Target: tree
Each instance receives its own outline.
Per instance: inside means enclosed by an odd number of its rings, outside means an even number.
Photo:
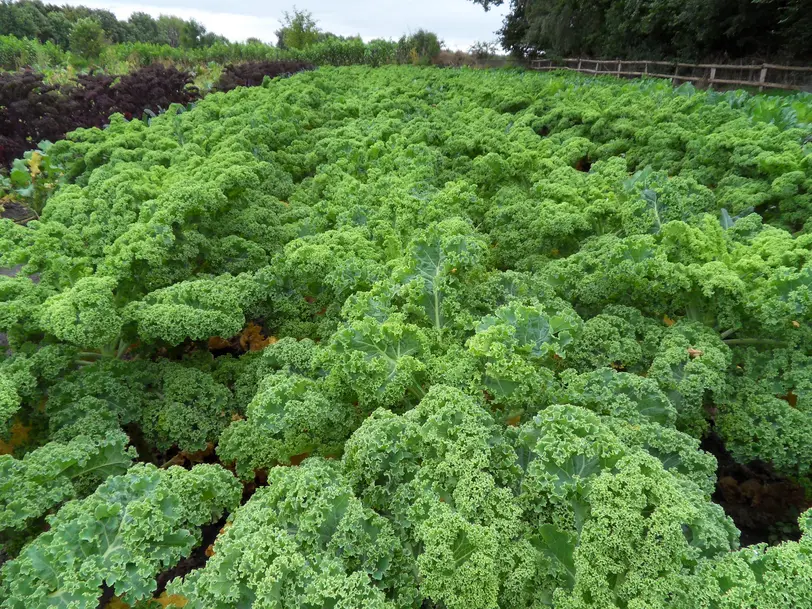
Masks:
[[[427,64],[441,52],[443,43],[438,38],[436,34],[419,28],[418,31],[407,36],[404,34],[398,42],[398,61],[402,63]]]
[[[119,21],[111,11],[105,10],[98,10],[92,9],[89,16],[100,24],[104,32],[106,39],[113,43],[129,42],[132,37],[132,31],[129,25],[126,21]]]
[[[97,59],[106,44],[104,36],[104,32],[99,22],[89,18],[83,18],[76,22],[71,30],[70,39],[70,50],[83,59]]]
[[[321,30],[317,27],[317,22],[309,11],[301,10],[301,11],[294,7],[292,13],[286,11],[281,22],[281,28],[275,32],[278,40],[277,45],[280,49],[303,49],[319,41],[321,37]]]
[[[496,42],[482,41],[477,41],[469,48],[468,53],[472,55],[479,60],[484,60],[492,57],[496,55],[498,51],[498,46]]]
[[[206,28],[196,20],[192,19],[184,23],[180,35],[180,46],[187,48],[197,48],[201,46],[203,39],[206,34]]]
[[[162,44],[167,43],[166,38],[162,36],[158,22],[149,14],[142,12],[135,12],[130,17],[128,21],[130,25],[134,39],[137,41],[155,44]]]
[[[73,26],[62,12],[56,10],[47,13],[48,24],[45,33],[46,40],[50,40],[65,50],[69,47],[71,30]]]
[[[20,38],[38,39],[42,43],[50,41],[65,49],[69,48],[71,32],[75,24],[84,19],[89,19],[98,23],[102,30],[104,40],[110,43],[141,42],[193,48],[228,42],[224,37],[206,32],[206,28],[194,20],[186,21],[174,16],[162,16],[156,19],[144,12],[134,12],[128,20],[119,20],[110,10],[94,9],[79,5],[58,6],[50,4],[44,4],[39,0],[0,0],[0,35],[10,35]]]
[[[792,59],[804,59],[812,55],[812,13],[809,9],[809,0],[651,0],[643,2],[639,0],[509,0],[510,9],[499,32],[503,48],[523,57],[544,50],[563,55],[601,56],[631,58],[673,58],[696,59],[716,56],[734,58],[756,55]],[[471,0],[487,9],[505,4],[505,0]]]
[[[185,23],[182,19],[173,16],[161,15],[157,21],[161,36],[165,39],[166,43],[173,47],[178,47],[180,44],[182,31]]]
[[[225,37],[220,35],[215,34],[212,32],[207,32],[202,36],[200,38],[200,47],[210,47],[216,44],[229,44],[230,41]]]
[[[40,31],[47,22],[47,18],[38,9],[33,3],[29,2],[14,3],[7,0],[3,0],[0,4],[0,35],[11,35],[21,38],[39,38]]]

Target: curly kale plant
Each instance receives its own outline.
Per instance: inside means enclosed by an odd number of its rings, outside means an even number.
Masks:
[[[0,218],[0,532],[2,543],[1,609],[95,609],[101,599],[134,607],[464,609],[771,609],[812,606],[812,549],[807,494],[812,491],[812,164],[807,97],[781,99],[673,88],[669,82],[599,80],[573,75],[387,66],[318,69],[210,95],[191,108],[175,105],[153,118],[113,114],[106,129],[84,128],[15,164],[9,197],[36,197],[38,216],[23,224]],[[758,479],[742,481],[740,471],[781,488],[781,502],[769,502]]]
[[[150,465],[138,465],[123,475],[110,478],[89,497],[66,504],[56,515],[49,518],[50,529],[25,547],[17,558],[5,564],[2,569],[3,608],[8,609],[51,606],[75,607],[79,609],[97,607],[102,584],[112,587],[120,596],[137,601],[148,597],[156,587],[155,576],[188,555],[200,541],[199,527],[219,519],[225,510],[234,508],[239,503],[239,485],[229,473],[216,466],[201,465],[190,471],[179,468],[160,470]]]

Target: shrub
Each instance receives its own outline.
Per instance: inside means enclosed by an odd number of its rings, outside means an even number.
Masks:
[[[77,21],[73,26],[70,36],[70,50],[82,59],[91,60],[98,58],[105,46],[104,31],[101,26],[95,19],[85,18]]]
[[[413,34],[403,36],[398,42],[397,55],[399,63],[428,64],[441,52],[442,44],[435,33],[421,29]]]

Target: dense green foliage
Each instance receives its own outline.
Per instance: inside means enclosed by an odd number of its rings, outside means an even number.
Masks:
[[[213,45],[189,49],[149,43],[127,43],[107,45],[92,65],[114,72],[166,62],[182,67],[202,69],[212,67],[208,64],[224,64],[243,61],[292,61],[334,66],[357,65],[377,66],[394,63],[411,64],[430,64],[440,50],[440,44],[435,34],[420,32],[416,34],[401,37],[398,41],[375,39],[365,43],[360,37],[339,38],[332,37],[321,40],[303,49],[283,49],[256,41],[241,43],[219,42]],[[0,68],[11,70],[31,66],[46,70],[60,70],[71,64],[81,67],[87,63],[75,55],[65,52],[50,42],[43,44],[32,40],[0,35]]]
[[[304,49],[330,36],[319,29],[317,23],[310,11],[298,10],[294,8],[292,12],[284,11],[280,29],[276,31],[277,41],[277,47],[281,49]]]
[[[321,30],[311,12],[295,9],[284,13],[275,46],[250,37],[245,43],[233,42],[208,32],[194,20],[186,21],[170,16],[161,16],[157,20],[144,13],[136,12],[126,22],[117,20],[111,12],[83,7],[44,5],[38,0],[0,0],[0,69],[12,70],[32,66],[41,70],[59,69],[69,65],[80,68],[95,67],[118,73],[125,67],[132,69],[160,62],[172,62],[179,66],[198,69],[209,63],[223,64],[242,61],[294,61],[325,65],[380,65],[392,63],[428,64],[440,54],[442,43],[435,34],[421,29],[396,40],[375,39],[365,43],[360,36],[340,36]]]
[[[671,0],[653,0],[646,2],[635,0],[509,0],[509,9],[500,32],[502,45],[507,50],[521,54],[543,51],[569,56],[639,58],[681,58],[694,60],[709,57],[778,57],[803,61],[812,57],[812,11],[807,0],[705,0],[697,2],[675,2]],[[487,9],[505,4],[505,0],[471,0]]]
[[[83,59],[97,59],[104,47],[105,43],[103,30],[98,22],[87,17],[76,22],[71,30],[69,42],[69,49]]]
[[[109,478],[89,497],[66,504],[56,515],[49,518],[50,529],[25,547],[18,557],[4,566],[2,586],[3,607],[22,609],[52,606],[91,609],[97,606],[100,586],[104,583],[129,600],[149,598],[154,588],[154,577],[163,569],[173,566],[199,542],[199,526],[218,520],[225,509],[233,509],[239,501],[240,487],[230,474],[217,466],[200,465],[190,471],[177,467],[162,471],[151,465],[136,465],[125,474]]]
[[[127,21],[119,20],[111,11],[80,6],[46,4],[38,0],[0,0],[0,34],[37,40],[43,43],[51,43],[63,49],[74,46],[72,39],[77,33],[77,29],[87,31],[92,23],[98,30],[99,39],[113,43],[139,42],[155,44],[165,44],[174,47],[194,48],[200,46],[208,46],[226,40],[222,37],[206,32],[205,28],[192,19],[187,21],[173,16],[162,15],[157,20],[144,12],[134,12]]]
[[[159,574],[179,563],[201,539],[200,527],[231,514],[205,565],[171,581],[167,591],[196,609],[336,607],[486,609],[700,609],[804,607],[812,601],[812,511],[801,515],[796,540],[742,547],[735,524],[713,500],[717,461],[699,447],[703,436],[718,434],[738,461],[766,461],[781,475],[812,487],[812,172],[808,96],[773,101],[736,94],[707,93],[654,81],[630,82],[520,73],[402,67],[321,69],[205,97],[191,111],[177,106],[147,122],[114,116],[108,128],[79,130],[47,151],[60,183],[27,226],[0,220],[0,267],[23,266],[13,277],[0,276],[0,327],[10,346],[0,360],[0,414],[16,452],[0,459],[0,514],[9,539],[0,584],[1,608],[93,608],[104,583],[130,603],[151,597]],[[206,461],[190,470],[151,465]],[[30,437],[16,443],[12,422]]]

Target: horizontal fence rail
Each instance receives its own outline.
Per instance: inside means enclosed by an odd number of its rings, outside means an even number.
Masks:
[[[761,91],[767,88],[804,91],[812,91],[812,67],[790,66],[765,63],[748,65],[701,63],[695,64],[690,63],[644,60],[599,60],[579,58],[569,58],[560,60],[543,59],[531,61],[530,66],[533,70],[548,71],[564,69],[595,75],[612,75],[620,77],[649,77],[670,79],[675,84],[679,82],[690,82],[711,87],[715,85],[729,85],[757,87]],[[770,80],[768,76],[780,76],[780,80]]]

